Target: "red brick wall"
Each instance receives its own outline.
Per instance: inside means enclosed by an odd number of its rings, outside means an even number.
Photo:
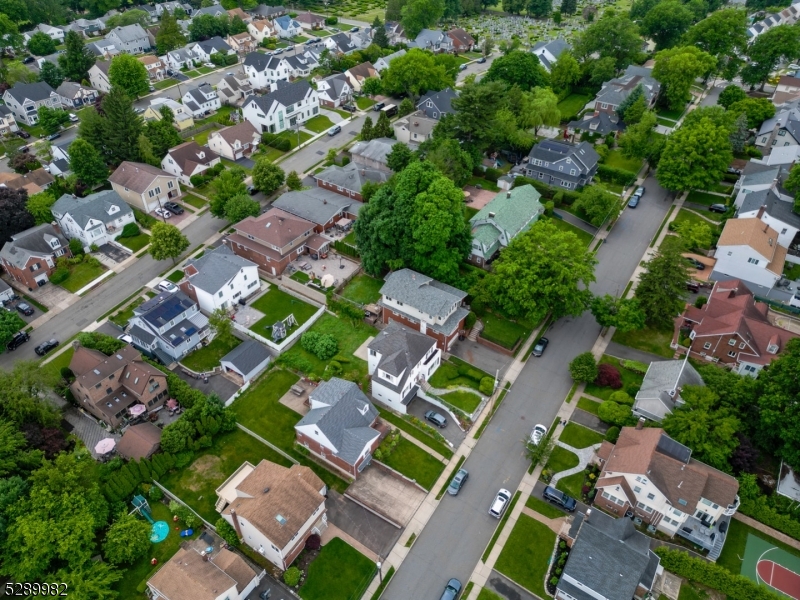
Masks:
[[[391,309],[384,308],[382,314],[383,323],[386,324],[391,320],[401,323],[416,331],[420,331],[420,324],[412,321],[401,315],[396,315],[391,312]],[[437,346],[441,350],[446,350],[446,343],[447,341],[445,336],[429,329],[426,330],[426,335],[436,340]]]
[[[300,538],[295,546],[284,559],[284,569],[288,568],[302,551],[305,547],[306,540],[312,535],[313,525],[305,535]],[[328,509],[324,509],[319,515],[318,520],[322,518],[326,513]]]
[[[49,268],[44,258],[30,258],[25,269],[19,269],[3,260],[3,266],[8,273],[17,281],[27,287],[35,290],[39,287],[37,283],[37,276],[41,277],[42,274],[46,274],[48,279],[56,267]],[[40,268],[34,272],[30,272],[30,266],[40,263]],[[71,253],[67,250],[66,257],[71,257]]]
[[[727,355],[729,350],[735,349],[738,357],[738,341],[736,346],[729,346],[727,342],[729,338],[729,334],[724,336],[705,336],[696,339],[696,342],[692,344],[691,354],[695,357],[702,360],[706,360],[706,357],[700,355],[700,352],[704,352],[709,356],[713,356],[718,358],[720,363],[731,366],[736,364],[738,360]],[[707,350],[703,348],[703,345],[709,342],[712,344],[711,349]]]
[[[295,248],[289,255],[287,255],[280,260],[269,260],[264,256],[245,246],[239,247],[239,244],[233,243],[226,239],[224,243],[230,247],[236,255],[243,257],[256,263],[262,269],[271,275],[273,267],[275,270],[275,275],[281,275],[286,267],[297,256]]]
[[[356,477],[358,473],[356,467],[347,463],[341,459],[330,454],[330,451],[315,440],[297,431],[297,442],[308,447],[311,451],[320,456],[326,461],[331,463],[340,469],[350,474],[351,476]]]
[[[327,190],[349,198],[353,198],[363,202],[361,194],[347,191],[349,190],[342,189],[341,191],[335,186],[321,180],[317,180],[317,186]]]

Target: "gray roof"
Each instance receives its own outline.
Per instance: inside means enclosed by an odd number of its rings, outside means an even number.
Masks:
[[[383,57],[379,58],[375,63],[375,68],[379,71],[387,67],[383,67],[384,64],[390,66],[391,62],[395,59],[405,55],[407,51],[404,48],[393,53]],[[380,62],[381,68],[378,67]]]
[[[608,113],[600,111],[596,113],[588,113],[586,118],[579,120],[569,122],[568,127],[574,129],[605,135],[609,133],[622,130],[620,123],[618,118],[614,117]]]
[[[360,193],[365,182],[382,183],[388,180],[389,176],[387,172],[379,170],[366,168],[351,162],[347,165],[343,167],[332,165],[313,177],[316,179],[342,188],[345,190]]]
[[[274,15],[278,15],[282,14],[286,12],[286,8],[282,6],[271,6],[260,4],[256,8],[249,11],[247,11],[255,15],[269,17]]]
[[[467,295],[467,293],[409,269],[401,269],[386,275],[385,282],[380,291],[382,296],[400,301],[422,312],[435,318],[443,318],[451,313],[453,305],[459,305]]]
[[[330,37],[329,39],[336,43],[339,50],[344,53],[350,52],[356,49],[355,45],[347,34],[342,32],[343,33],[338,33]]]
[[[232,49],[220,36],[215,36],[207,40],[197,42],[196,45],[201,47],[205,53],[209,54],[209,55],[215,52],[226,54]],[[222,13],[225,13],[224,9]]]
[[[651,361],[636,398],[634,409],[638,414],[642,414],[658,422],[672,412],[677,404],[683,403],[679,392],[685,385],[703,386],[704,382],[699,374],[690,363],[684,360]]]
[[[245,375],[250,373],[266,360],[271,359],[271,354],[265,346],[254,340],[248,339],[240,344],[229,353],[222,357],[221,361],[229,362],[238,370]]]
[[[566,564],[558,588],[577,598],[585,598],[587,593],[573,594],[572,590],[579,589],[564,579],[568,577],[578,582],[609,600],[629,600],[634,597],[636,589],[641,583],[649,590],[652,586],[659,559],[649,549],[649,538],[636,530],[632,521],[625,518],[616,519],[597,510],[592,510],[590,517],[584,518]]]
[[[94,90],[83,86],[78,83],[65,81],[55,90],[60,95],[72,99],[76,98],[82,91],[89,91],[94,92]]]
[[[137,325],[133,325],[128,332],[131,336],[143,342],[149,346],[156,340],[156,336],[141,327]]]
[[[39,257],[50,256],[57,250],[68,246],[68,240],[50,224],[46,223],[26,230],[12,236],[10,241],[5,243],[0,251],[0,257],[19,268],[25,268],[28,259],[32,257]],[[59,242],[59,246],[53,247],[50,242],[56,238]]]
[[[742,205],[739,209],[739,214],[750,212],[758,209],[762,206],[766,207],[766,212],[772,217],[790,226],[800,229],[800,214],[793,211],[793,202],[783,200],[771,189],[752,192],[745,195]]]
[[[646,101],[650,102],[660,92],[660,83],[652,77],[652,69],[633,65],[629,65],[621,76],[604,83],[601,89],[596,96],[596,101],[607,103],[614,106],[619,106],[630,94],[636,88],[641,84]]]
[[[107,223],[117,220],[121,217],[132,213],[130,206],[113,190],[94,193],[82,198],[69,194],[63,194],[53,205],[51,210],[56,219],[68,214],[84,229],[90,220],[94,220]],[[116,211],[108,213],[114,207],[118,207]]]
[[[137,23],[125,26],[120,26],[113,29],[108,35],[114,34],[123,42],[133,42],[143,38],[147,39],[147,34],[143,28]]]
[[[362,203],[319,187],[306,190],[286,192],[273,202],[272,206],[280,209],[318,225],[324,225],[341,213],[346,212],[357,215],[361,208]]]
[[[326,406],[310,410],[295,426],[316,425],[334,446],[337,456],[349,464],[354,465],[366,446],[376,439],[379,433],[370,427],[379,414],[366,396],[355,383],[334,377],[320,385],[309,394],[312,404],[318,402]]]
[[[399,143],[398,140],[387,138],[376,138],[369,141],[361,141],[356,143],[350,150],[351,155],[358,156],[384,164],[386,164],[387,157],[395,144]]]
[[[436,339],[413,330],[395,321],[390,321],[387,325],[370,343],[368,348],[381,355],[377,367],[382,370],[396,377],[402,377],[397,383],[393,384],[383,379],[380,380],[381,385],[399,392],[404,388],[413,367],[419,364],[436,344]]]
[[[188,277],[192,285],[211,294],[215,294],[238,274],[243,267],[257,266],[256,264],[235,254],[229,247],[223,244],[212,251],[204,253],[201,258],[187,260],[187,265],[194,266],[199,272]]]
[[[342,73],[338,73],[330,76],[321,80],[330,85],[331,88],[332,98],[336,99],[341,95],[344,88],[347,84],[347,80],[346,76]]]
[[[187,92],[195,101],[201,104],[208,102],[207,94],[216,95],[215,91],[213,89],[209,83],[205,82],[191,89]]]
[[[172,56],[179,61],[193,60],[194,58],[193,54],[187,47],[171,50],[168,54]]]
[[[749,161],[743,170],[741,179],[740,188],[746,188],[755,185],[770,185],[778,178],[780,171],[780,165],[767,165],[760,163]]]
[[[416,106],[425,113],[427,117],[440,119],[444,114],[454,114],[455,112],[451,105],[453,99],[458,97],[458,93],[451,88],[447,88],[438,92],[430,92],[421,97]],[[437,115],[434,117],[434,112]]]
[[[0,114],[4,117],[6,117],[10,115],[13,115],[13,112],[5,105],[0,105]]]
[[[529,154],[529,167],[533,169],[556,174],[561,177],[569,177],[569,170],[565,164],[568,160],[570,168],[574,166],[578,172],[577,176],[589,174],[592,170],[596,168],[599,161],[599,156],[590,144],[585,141],[575,145],[560,141],[546,139],[534,145]],[[543,161],[542,165],[533,165],[534,158]],[[563,171],[558,169],[564,167]]]
[[[556,59],[566,50],[570,49],[570,45],[562,37],[547,41],[541,41],[535,44],[531,50],[536,55],[547,70],[550,71],[552,67],[550,60],[539,51],[543,50],[555,57]]]
[[[48,99],[54,91],[52,87],[45,82],[37,82],[33,83],[18,83],[7,91],[20,105],[27,99],[36,102]]]
[[[201,8],[193,12],[193,18],[202,15],[218,16],[219,15],[227,15],[227,10],[218,4],[207,7]]]
[[[447,47],[451,45],[453,41],[440,30],[422,29],[413,42],[413,44],[408,44],[420,48],[435,48],[444,46]]]
[[[273,103],[276,102],[284,106],[290,106],[305,99],[306,97],[313,89],[307,80],[304,79],[291,83],[280,81],[277,84],[277,89],[265,95],[252,98],[251,101],[255,102],[266,114],[270,109]]]

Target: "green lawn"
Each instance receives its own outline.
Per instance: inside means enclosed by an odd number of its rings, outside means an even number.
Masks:
[[[577,407],[578,408],[597,416],[600,403],[585,397],[581,397],[578,402]]]
[[[561,118],[573,115],[577,115],[592,98],[588,95],[576,94],[571,94],[565,98],[565,99],[558,103],[558,108],[562,116]]]
[[[608,191],[621,195],[623,191],[624,187],[620,184],[602,181],[596,174],[594,180],[595,185],[603,188]]]
[[[676,121],[682,116],[685,110],[685,106],[683,108],[675,110],[667,109],[663,108],[657,111],[657,115],[664,118],[669,119]]]
[[[212,72],[215,69],[212,69],[208,67],[202,66],[204,67],[198,67],[197,72],[198,70],[201,74],[205,75]]]
[[[352,117],[352,114],[346,111],[334,108],[325,107],[327,108],[324,109],[336,113],[340,116],[345,119],[348,119]]]
[[[177,269],[171,273],[167,276],[167,280],[168,280],[174,283],[177,283],[183,279],[185,273],[181,269]]]
[[[368,304],[377,302],[380,298],[380,288],[386,283],[382,280],[371,277],[365,274],[359,274],[350,281],[344,288],[341,293],[343,297],[360,304]]]
[[[474,393],[458,390],[441,396],[442,399],[450,404],[463,411],[469,415],[477,408],[481,401],[481,397]]]
[[[674,121],[670,120],[660,117],[657,117],[657,123],[668,128],[673,128],[678,124]]]
[[[146,299],[139,297],[131,303],[128,307],[110,316],[109,320],[124,328],[132,317],[134,313],[134,309],[141,305]]]
[[[706,600],[709,596],[708,591],[694,582],[684,580],[681,585],[678,600]]]
[[[301,35],[297,35],[290,38],[286,38],[297,44],[301,44],[307,41],[308,41],[309,38],[305,36]]]
[[[291,145],[291,149],[297,148],[298,144],[298,132],[292,131],[284,131],[278,137],[289,139]],[[305,143],[310,140],[313,136],[308,133],[303,131],[299,131],[299,144]]]
[[[438,431],[428,425],[415,417],[409,417],[416,419],[419,426],[417,426],[393,412],[378,405],[376,407],[382,419],[390,423],[447,458],[453,457],[453,450],[443,441],[444,439]],[[422,427],[428,428],[426,431]]]
[[[203,208],[207,203],[206,201],[192,194],[183,194],[180,199],[185,203],[199,209]]]
[[[610,151],[607,157],[603,162],[606,166],[630,171],[637,174],[643,165],[643,160],[635,158],[625,158],[620,149]]]
[[[305,122],[302,127],[318,134],[329,130],[334,124],[326,115],[318,115]]]
[[[196,372],[201,372],[210,371],[214,368],[219,366],[221,358],[238,346],[242,342],[237,338],[233,338],[233,343],[225,343],[218,337],[207,345],[193,352],[180,361],[183,365]]]
[[[68,278],[59,285],[70,292],[75,293],[93,281],[108,270],[101,264],[93,265],[89,263],[83,262],[76,265],[70,266],[70,274]]]
[[[215,129],[209,129],[192,136],[192,138],[198,145],[203,146],[207,144],[209,135]]]
[[[701,191],[695,190],[691,190],[687,196],[686,201],[707,206],[714,204],[727,203],[727,198]]]
[[[127,248],[134,254],[149,244],[150,238],[149,234],[141,233],[139,235],[131,237],[122,238],[120,237],[115,240]]]
[[[529,324],[522,322],[514,322],[500,315],[491,313],[487,313],[481,320],[484,324],[484,329],[481,333],[481,337],[498,344],[510,350],[514,348],[517,342],[526,340],[533,328]]]
[[[571,422],[566,425],[560,436],[559,440],[564,443],[578,449],[590,447],[603,441],[603,436],[596,432],[581,425]]]
[[[544,588],[544,579],[546,575],[556,538],[555,533],[546,525],[526,515],[520,515],[495,565],[495,569],[542,598],[548,597]]]
[[[698,224],[703,224],[708,225],[713,232],[717,227],[707,221],[696,213],[686,209],[681,208],[673,222],[677,225],[687,222],[693,225]],[[711,248],[703,248],[707,250]]]
[[[599,362],[602,364],[611,364],[619,370],[622,380],[623,386],[623,390],[628,386],[640,386],[643,380],[643,375],[638,374],[622,367],[619,360],[615,357],[604,355]],[[603,400],[608,400],[611,394],[615,391],[609,387],[600,387],[592,383],[586,384],[585,392]],[[672,357],[672,351],[670,351],[669,359]],[[615,334],[614,341],[617,341]]]
[[[469,387],[479,392],[480,379],[490,375],[455,357],[451,356],[450,360],[442,362],[430,378],[429,381],[432,387],[445,389],[460,386]],[[459,373],[459,367],[467,368],[474,372],[463,375]]]
[[[674,350],[670,348],[673,333],[672,329],[666,330],[657,330],[650,328],[624,333],[617,330],[612,339],[615,342],[663,357],[671,359],[674,355]],[[595,395],[587,389],[587,393]]]
[[[291,275],[290,278],[291,279],[298,282],[303,284],[307,283],[312,280],[309,275],[302,271],[297,271]]]
[[[188,77],[191,78],[195,78],[200,76],[201,74],[196,70],[190,70],[183,73]]]
[[[554,218],[549,219],[552,224],[556,226],[559,230],[572,232],[587,248],[593,240],[593,235],[559,218]]]
[[[278,320],[282,320],[293,314],[299,327],[305,322],[319,309],[281,290],[273,285],[266,293],[253,302],[250,306],[266,315],[258,321],[252,324],[249,329],[256,332],[265,337],[271,339],[271,328]],[[287,329],[287,334],[291,333],[295,328],[294,327]]]
[[[564,516],[563,512],[549,503],[535,496],[530,496],[526,502],[525,506],[530,509],[543,515],[549,518],[558,518]]]
[[[473,176],[467,181],[467,185],[471,186],[475,186],[489,191],[498,192],[501,190],[496,184],[496,183],[483,178],[484,177]]]
[[[554,474],[559,473],[578,466],[579,462],[580,462],[578,456],[572,452],[555,445],[544,469]]]
[[[584,471],[565,477],[559,480],[555,488],[564,492],[574,498],[580,500],[582,495],[582,488],[585,477]]]
[[[356,104],[361,111],[366,110],[372,106],[376,102],[370,98],[365,96],[360,97],[356,98]]]
[[[723,182],[711,185],[709,191],[714,192],[721,193],[729,196],[732,192],[734,188],[734,184],[727,182]]]
[[[446,466],[440,461],[416,445],[400,436],[396,446],[388,457],[385,457],[380,461],[416,482],[427,490],[431,489]]]
[[[355,233],[354,231],[350,231],[343,239],[342,241],[347,244],[356,248],[357,248],[356,237]]]
[[[786,262],[784,269],[784,277],[790,280],[794,281],[800,279],[800,264]]]
[[[177,85],[177,80],[170,78],[163,80],[159,81],[152,84],[157,90],[161,90]]]
[[[255,465],[265,459],[289,467],[293,464],[287,459],[243,431],[238,429],[218,437],[211,446],[198,453],[194,461],[187,468],[170,472],[161,479],[160,483],[183,500],[208,521],[213,523],[220,517],[215,508],[217,497],[215,491],[240,465],[247,461]]]
[[[744,556],[747,539],[748,535],[751,534],[799,558],[800,558],[800,551],[772,537],[735,519],[731,519],[722,553],[717,561],[717,564],[736,574],[741,574],[741,569],[742,561],[740,557]]]
[[[503,600],[505,599],[494,592],[486,588],[482,588],[479,593],[478,600]]]
[[[304,600],[352,600],[360,597],[375,575],[377,567],[372,561],[339,538],[333,538],[323,547],[315,560],[310,564],[305,581],[299,591],[300,597]]]

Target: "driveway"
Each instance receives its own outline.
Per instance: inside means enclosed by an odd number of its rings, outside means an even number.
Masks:
[[[368,508],[394,526],[399,530],[405,527],[425,498],[426,493],[415,485],[399,477],[393,475],[379,465],[373,463],[365,469],[347,489],[345,496]]]
[[[212,375],[208,377],[208,384],[201,379],[196,379],[191,376],[186,374],[182,368],[178,366],[172,372],[195,388],[206,394],[215,393],[224,402],[228,400],[231,396],[239,390],[239,387],[231,381],[220,374]]]
[[[243,157],[236,160],[235,163],[240,166],[247,169],[252,169],[255,165],[255,161],[248,157]]]
[[[540,600],[535,596],[506,577],[495,570],[493,570],[489,579],[486,587],[497,594],[502,598],[509,600]]]
[[[329,490],[326,504],[329,523],[333,524],[380,556],[386,557],[403,531],[342,495],[333,490]]]
[[[452,445],[453,449],[457,449],[466,437],[466,433],[459,428],[448,415],[444,415],[448,420],[447,426],[443,429],[437,429]],[[425,422],[424,416],[425,412],[432,410],[441,414],[443,412],[441,408],[433,405],[417,395],[410,403],[407,407],[407,413],[417,417]]]
[[[99,246],[99,251],[104,255],[116,263],[120,263],[122,262],[131,256],[131,252],[109,243]]]
[[[604,435],[608,432],[609,426],[602,421],[595,415],[581,409],[576,408],[570,417],[570,421],[584,426]]]

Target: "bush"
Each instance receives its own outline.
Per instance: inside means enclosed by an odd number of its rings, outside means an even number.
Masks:
[[[546,201],[544,207],[545,205],[545,214],[548,216],[552,216],[554,209],[555,205],[553,201]]]
[[[200,522],[196,515],[187,507],[173,500],[169,505],[169,509],[174,515],[178,516],[179,520],[182,521],[187,528],[194,528],[199,526]]]
[[[477,320],[477,316],[473,311],[469,312],[466,318],[465,319],[465,327],[468,331],[469,330],[473,328]]]
[[[620,389],[622,386],[622,380],[618,369],[612,365],[608,364],[600,364],[598,368],[598,373],[596,378],[594,381],[595,385],[602,387],[609,387],[613,389]]]
[[[564,193],[561,191],[557,191],[553,196],[553,201],[554,207],[559,207],[562,205],[564,198]]]
[[[135,223],[129,223],[124,226],[120,237],[125,238],[134,237],[140,235],[141,231],[138,225],[134,222]]]
[[[632,413],[631,408],[626,405],[622,405],[609,400],[602,403],[598,408],[598,417],[605,422],[620,427],[625,425],[630,420]]]
[[[498,178],[502,176],[502,172],[496,169],[492,168],[487,168],[484,173],[483,177],[488,181],[497,183]]]
[[[746,146],[744,149],[746,155],[750,157],[759,159],[763,157],[763,153],[759,149],[754,146]]]
[[[70,274],[69,270],[66,268],[60,267],[53,271],[53,272],[49,278],[50,282],[57,285],[64,282],[68,278]]]
[[[608,429],[605,436],[605,440],[611,443],[615,444],[620,434],[620,427],[614,426]]]
[[[700,296],[694,301],[694,306],[699,309],[703,307],[708,301],[708,298],[704,296]]]
[[[133,208],[134,216],[137,223],[146,229],[148,229],[154,225],[157,221],[155,218],[139,210],[140,209]]]
[[[90,251],[93,252],[97,252],[99,251],[99,247],[98,245],[93,243],[93,244],[90,245]]]
[[[319,550],[321,546],[321,537],[317,534],[312,534],[306,539],[305,547],[310,550]]]
[[[577,356],[570,362],[569,367],[570,374],[573,380],[580,383],[588,383],[594,381],[598,376],[598,366],[591,352],[586,352]]]
[[[240,542],[238,535],[235,529],[228,521],[221,517],[215,522],[216,533],[225,540],[225,542],[232,546],[238,546]]]
[[[326,25],[332,26],[338,24],[338,18],[334,16],[330,17],[327,17],[324,21]]]
[[[644,375],[647,371],[649,367],[646,363],[641,362],[632,360],[621,360],[621,366],[626,369],[633,372]]]
[[[69,247],[72,255],[76,257],[85,254],[83,245],[80,240],[76,238],[69,239]]]
[[[155,502],[160,501],[163,497],[163,491],[157,485],[152,485],[148,493],[149,498]]]
[[[494,390],[494,379],[488,376],[481,378],[479,386],[479,391],[486,396],[490,396]]]
[[[782,514],[768,504],[768,498],[762,494],[755,475],[749,474],[744,474],[739,478],[740,486],[739,492],[741,503],[740,512],[755,519],[796,539],[800,540],[800,523],[789,516]]]
[[[313,354],[321,360],[326,360],[330,359],[338,353],[338,342],[334,336],[330,334],[321,334],[316,332],[308,331],[301,336],[301,345],[303,349]]]
[[[350,163],[350,159],[348,156],[344,156],[341,160],[341,166],[346,166]]]
[[[632,406],[634,402],[634,398],[629,395],[624,391],[614,391],[609,397],[609,400],[617,403]]]
[[[75,377],[73,372],[72,371],[69,367],[65,366],[66,367],[61,367],[60,372],[61,378],[68,381],[71,380]]]
[[[291,567],[284,572],[283,579],[286,584],[291,587],[295,587],[299,584],[301,575],[301,571],[296,567]]]
[[[607,166],[608,165],[599,164],[597,170],[597,174],[603,181],[617,184],[625,186],[632,184],[636,178],[636,174],[630,171]]]

